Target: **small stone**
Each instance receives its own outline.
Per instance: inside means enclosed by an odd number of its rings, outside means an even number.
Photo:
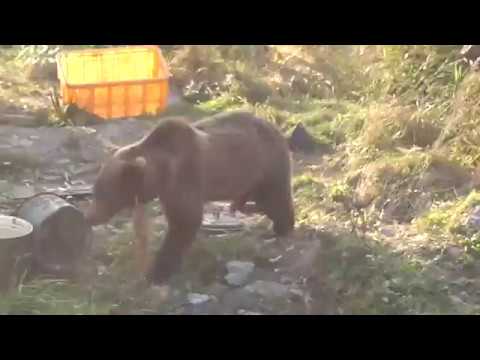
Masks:
[[[388,228],[382,228],[381,231],[382,235],[386,236],[387,237],[393,237],[395,234],[393,230]]]
[[[255,268],[254,264],[250,262],[232,261],[228,263],[227,262],[226,266],[228,273],[225,277],[227,283],[232,286],[241,286],[245,285],[248,281]]]
[[[28,147],[33,145],[33,142],[27,139],[23,139],[19,141],[18,140],[18,145],[25,147]]]
[[[276,263],[282,259],[283,257],[284,256],[280,255],[274,258],[269,259],[269,262],[272,263]]]
[[[68,159],[58,159],[60,160],[56,161],[56,164],[61,165],[69,164],[71,161]]]
[[[272,299],[285,297],[288,293],[288,287],[282,284],[274,282],[259,280],[252,284],[245,287],[245,289],[249,292],[270,300]]]
[[[189,293],[187,297],[188,297],[188,302],[193,305],[199,305],[207,302],[212,299],[211,298],[209,295],[193,293]]]
[[[271,244],[275,243],[277,240],[276,238],[270,238],[272,239],[268,239],[264,240],[264,243],[268,245]]]
[[[289,290],[290,295],[293,300],[302,300],[304,298],[304,294],[302,290],[295,288],[293,288]]]
[[[97,267],[97,274],[100,276],[106,273],[107,268],[106,267],[106,266],[101,265]]]
[[[63,180],[63,177],[58,175],[43,175],[42,177],[41,175],[41,180],[45,180],[49,182],[53,182],[61,180]]]
[[[225,276],[225,279],[228,284],[232,286],[241,286],[247,283],[247,280],[244,274],[236,273],[230,273]]]
[[[282,275],[280,278],[280,283],[283,284],[289,284],[293,283],[294,280],[290,277],[285,275]]]
[[[263,315],[262,313],[254,312],[242,309],[239,309],[237,312],[238,315]]]
[[[226,264],[227,271],[230,272],[240,272],[242,271],[251,272],[253,271],[255,266],[254,264],[250,262],[235,261],[231,261]]]
[[[454,259],[458,259],[459,258],[463,255],[464,251],[461,247],[453,246],[449,247],[446,250],[447,255]]]

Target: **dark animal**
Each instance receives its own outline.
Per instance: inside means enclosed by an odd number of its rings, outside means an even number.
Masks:
[[[230,112],[204,119],[192,124],[185,118],[166,118],[148,135],[138,142],[117,150],[101,169],[94,187],[94,200],[86,211],[86,217],[90,224],[97,225],[106,222],[122,209],[135,207],[137,203],[144,204],[158,197],[162,205],[169,224],[164,246],[158,253],[148,276],[149,280],[157,284],[165,282],[180,266],[182,257],[193,241],[202,223],[204,203],[212,201],[233,201],[232,208],[241,210],[246,201],[254,201],[259,211],[264,213],[272,220],[274,232],[280,236],[289,234],[294,229],[294,212],[291,189],[291,159],[287,142],[273,125],[246,112]]]
[[[291,150],[295,152],[296,151],[302,151],[306,153],[311,153],[315,151],[316,142],[314,138],[307,131],[303,125],[300,122],[295,128],[288,140],[289,145]]]

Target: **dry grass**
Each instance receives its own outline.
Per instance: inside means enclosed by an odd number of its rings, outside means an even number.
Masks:
[[[468,216],[473,208],[480,205],[480,195],[477,191],[473,191],[466,196],[448,202],[438,203],[424,216],[420,218],[416,221],[416,225],[419,231],[423,232],[427,232],[442,236],[458,242],[467,246],[470,238],[476,238],[467,225]]]
[[[365,124],[361,131],[360,142],[365,146],[370,146],[380,150],[391,150],[399,146],[409,148],[413,146],[423,147],[427,147],[433,144],[440,134],[440,128],[438,124],[435,120],[438,119],[437,114],[432,110],[417,109],[414,105],[403,105],[396,101],[385,103],[373,103],[368,106]]]
[[[378,104],[372,104],[368,107],[367,120],[361,132],[360,141],[367,146],[371,146],[381,150],[386,150],[391,149],[402,135],[402,132],[405,128],[414,111],[411,107],[393,104],[376,103]]]
[[[480,74],[476,73],[469,73],[459,86],[455,98],[453,105],[453,111],[442,134],[442,136],[437,145],[449,149],[452,157],[463,165],[471,167],[478,165],[480,158],[480,152],[478,151],[480,144],[479,121],[480,117]]]

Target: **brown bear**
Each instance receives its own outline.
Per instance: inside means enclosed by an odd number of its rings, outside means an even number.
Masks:
[[[105,223],[120,210],[133,207],[138,203],[145,204],[155,198],[159,199],[164,209],[168,224],[168,229],[163,247],[158,253],[148,277],[155,284],[162,284],[179,268],[182,256],[194,239],[202,223],[204,203],[214,201],[233,201],[232,208],[241,210],[246,201],[254,201],[257,208],[272,220],[274,232],[280,236],[289,234],[294,228],[294,211],[291,188],[291,161],[288,143],[273,125],[247,112],[238,111],[220,114],[191,123],[186,118],[164,118],[153,131],[138,142],[121,148],[102,166],[94,186],[94,199],[86,210],[86,219],[92,226]]]

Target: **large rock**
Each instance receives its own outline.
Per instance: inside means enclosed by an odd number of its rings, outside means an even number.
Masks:
[[[187,295],[188,301],[191,305],[199,305],[207,302],[211,300],[211,298],[209,295],[203,294],[193,293],[191,293]]]
[[[252,293],[248,291],[244,288],[239,288],[225,293],[220,302],[225,313],[235,314],[238,310],[243,309],[256,309],[258,306],[258,299],[254,296],[252,296]]]
[[[250,262],[232,261],[226,264],[228,274],[224,277],[227,283],[232,286],[241,286],[245,285],[248,281],[255,268],[254,264]]]
[[[267,300],[273,300],[281,298],[285,298],[289,292],[289,288],[282,284],[274,282],[269,281],[265,281],[259,280],[252,284],[245,287],[245,290],[250,293],[261,297]]]

